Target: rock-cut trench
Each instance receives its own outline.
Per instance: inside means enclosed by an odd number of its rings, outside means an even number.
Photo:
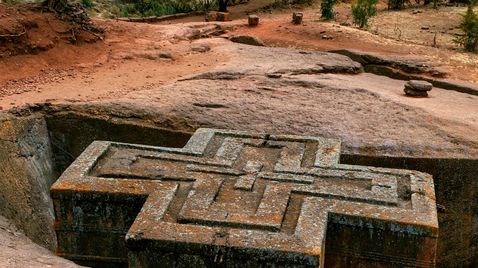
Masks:
[[[190,137],[193,130],[174,128],[172,124],[164,126],[150,122],[140,117],[130,118],[116,118],[106,115],[64,111],[60,110],[54,113],[34,112],[23,114],[3,114],[0,119],[0,213],[10,220],[37,244],[54,251],[56,246],[56,238],[53,225],[54,221],[53,209],[49,188],[59,176],[93,140],[102,140],[170,147],[183,147]],[[478,231],[472,226],[477,226],[478,205],[474,198],[478,191],[478,186],[475,182],[478,171],[478,159],[451,159],[400,157],[377,155],[360,155],[344,152],[341,158],[341,163],[411,169],[431,173],[434,177],[439,216],[440,232],[437,261],[438,267],[448,267],[458,265],[464,267],[478,265],[477,243]]]

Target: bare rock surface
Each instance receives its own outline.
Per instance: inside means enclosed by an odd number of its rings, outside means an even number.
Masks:
[[[294,75],[305,74],[334,73],[339,73],[356,74],[363,71],[361,64],[353,61],[348,57],[336,54],[314,51],[306,51],[294,49],[280,48],[258,47],[232,43],[220,38],[208,39],[209,44],[218,54],[228,55],[228,60],[223,62],[221,65],[209,71],[186,78],[186,80],[191,79],[224,79],[220,77],[235,77],[251,75],[288,74]],[[203,39],[200,44],[204,44]]]
[[[5,218],[0,215],[0,267],[5,268],[32,268],[43,267],[66,268],[71,268],[82,267],[62,258],[56,256],[51,252],[44,248],[34,243],[13,225]]]
[[[206,44],[195,44],[197,45],[193,45],[191,48],[192,51],[197,52],[203,53],[207,52],[211,50],[210,46]]]
[[[370,74],[361,74],[361,65],[347,58],[336,54],[277,48],[245,47],[241,45],[226,45],[224,40],[212,40],[211,44],[215,49],[231,55],[231,59],[213,70],[158,88],[130,94],[120,101],[130,103],[140,102],[154,110],[193,122],[192,125],[286,133],[319,135],[340,138],[349,152],[413,155],[469,155],[477,152],[478,136],[470,130],[478,130],[476,126],[468,131],[463,127],[468,122],[477,120],[478,107],[469,120],[463,120],[463,108],[447,99],[447,95],[468,99],[471,105],[478,97],[439,89],[439,99],[434,99],[430,104],[408,103],[401,100],[404,82]],[[277,78],[270,78],[270,73],[282,75]],[[209,105],[192,105],[205,102]]]
[[[348,56],[354,60],[364,65],[374,65],[389,66],[408,73],[417,74],[429,74],[435,77],[446,77],[447,73],[441,70],[439,66],[435,63],[429,61],[425,61],[416,57],[401,58],[388,56],[384,56],[379,54],[375,54],[351,49],[340,49],[338,50],[330,50],[329,52],[336,53]]]
[[[478,101],[478,97],[438,88],[434,89],[435,95],[426,102],[403,97],[404,81],[363,73],[361,65],[342,55],[282,48],[271,48],[248,46],[219,39],[208,39],[206,43],[211,47],[211,55],[228,55],[215,68],[162,85],[154,86],[126,94],[120,97],[83,104],[68,104],[68,109],[88,109],[96,113],[100,110],[122,116],[126,114],[155,122],[174,122],[175,127],[191,132],[198,127],[209,127],[296,134],[317,135],[338,138],[343,141],[345,151],[351,153],[372,153],[411,156],[468,157],[478,154],[478,107],[471,105]]]

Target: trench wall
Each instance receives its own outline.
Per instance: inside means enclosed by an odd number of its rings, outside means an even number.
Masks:
[[[28,237],[38,244],[53,250],[56,245],[56,238],[53,226],[53,215],[52,201],[49,194],[49,189],[59,175],[55,170],[53,164],[53,155],[46,123],[42,116],[33,116],[18,118],[3,115],[0,119],[0,213],[11,220],[17,227],[23,230]]]
[[[191,136],[191,134],[172,129],[168,129],[142,123],[126,122],[126,120],[97,117],[73,113],[60,113],[52,116],[46,115],[46,120],[53,149],[55,166],[57,170],[61,173],[83,152],[83,150],[95,140],[100,140],[129,143],[170,147],[183,147],[187,142]]]
[[[377,156],[357,155],[345,154],[341,156],[341,162],[351,164],[417,170],[433,175],[435,187],[436,199],[438,208],[439,226],[439,239],[437,257],[437,267],[478,267],[478,159],[444,159]]]

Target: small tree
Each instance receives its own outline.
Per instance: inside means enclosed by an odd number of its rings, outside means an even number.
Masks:
[[[353,3],[352,8],[353,22],[361,28],[368,26],[368,19],[376,14],[376,5],[378,1],[379,0],[359,0],[354,4]]]
[[[78,3],[71,3],[67,0],[43,0],[42,4],[43,8],[49,11],[53,12],[61,19],[69,22],[71,27],[70,29],[71,33],[71,38],[69,39],[73,42],[77,42],[76,33],[84,31],[88,32],[92,34],[98,39],[102,40],[104,37],[104,29],[93,24],[91,20],[88,16],[82,5]]]
[[[399,10],[404,8],[405,4],[405,0],[388,0],[388,9]],[[424,0],[426,1],[428,0]]]
[[[335,15],[333,9],[334,3],[335,5],[336,0],[322,0],[321,7],[321,17],[325,19],[325,20],[329,20],[333,19]]]
[[[465,33],[461,36],[456,38],[454,41],[463,46],[466,51],[475,52],[478,46],[478,17],[474,10],[474,8],[478,2],[478,0],[472,0],[468,5],[467,12],[461,15],[462,17],[462,21],[459,27]]]
[[[68,5],[68,1],[66,0],[45,0],[43,3],[44,6],[49,10],[53,12],[62,13],[64,12]]]
[[[219,0],[218,3],[219,7],[218,11],[221,12],[228,12],[227,8],[228,4],[228,0]]]

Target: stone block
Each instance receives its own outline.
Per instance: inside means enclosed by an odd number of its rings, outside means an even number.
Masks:
[[[51,189],[55,207],[59,254],[67,258],[97,266],[166,267],[347,267],[353,266],[370,267],[434,267],[438,226],[433,181],[430,175],[421,172],[340,164],[340,141],[318,137],[258,134],[235,131],[199,129],[184,148],[168,148],[106,142],[94,142],[65,172]]]
[[[227,12],[217,12],[216,15],[216,21],[230,21],[229,13]]]
[[[208,12],[206,16],[206,20],[207,22],[212,21],[216,21],[217,19],[217,12]]]
[[[292,16],[292,23],[296,25],[298,25],[302,23],[303,15],[303,13],[299,12],[294,12]]]
[[[257,26],[259,23],[259,17],[256,15],[249,15],[248,18],[248,25],[252,27]]]

